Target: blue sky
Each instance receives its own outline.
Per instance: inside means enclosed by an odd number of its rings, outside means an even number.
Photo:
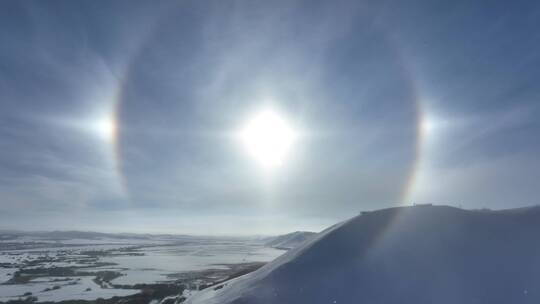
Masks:
[[[468,208],[508,208],[539,204],[540,100],[540,5],[533,1],[479,3],[468,1],[147,1],[2,1],[0,11],[0,229],[71,229],[108,231],[243,234],[284,232],[299,229],[316,230],[365,210],[418,202],[459,205]],[[259,110],[271,107],[303,133],[280,168],[267,172],[251,160],[232,134]],[[116,135],[102,132],[109,124],[117,126]]]

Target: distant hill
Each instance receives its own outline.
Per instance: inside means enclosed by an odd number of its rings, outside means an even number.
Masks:
[[[195,304],[263,304],[276,303],[283,304],[322,303],[447,304],[540,303],[540,207],[496,211],[482,210],[470,211],[444,206],[418,206],[393,208],[365,213],[345,222],[333,226],[315,236],[301,246],[291,250],[255,272],[201,292],[188,299],[186,303]]]
[[[31,238],[34,240],[66,240],[77,239],[92,240],[115,239],[137,239],[141,240],[170,239],[179,239],[200,238],[203,236],[194,236],[178,234],[179,235],[171,234],[149,234],[127,233],[108,233],[85,231],[27,231],[5,230],[0,230],[0,240],[14,240],[24,238]],[[213,238],[211,235],[206,238]]]
[[[288,234],[282,235],[265,240],[264,246],[277,248],[282,249],[291,249],[300,245],[315,235],[317,234],[313,232],[303,231],[298,231]]]
[[[1,231],[0,229],[0,239],[8,240],[9,239],[16,239],[24,237],[29,237],[42,239],[55,240],[83,239],[92,240],[102,239],[106,238],[111,239],[145,239],[149,237],[147,235],[137,234],[127,234],[119,233],[121,234],[95,232],[77,231],[19,231],[7,230]]]

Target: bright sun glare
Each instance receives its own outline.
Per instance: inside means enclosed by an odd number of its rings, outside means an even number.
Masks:
[[[109,117],[103,117],[103,118],[96,120],[93,124],[93,128],[97,135],[104,140],[108,141],[113,140],[116,134],[116,128],[117,130],[116,124],[113,118]]]
[[[249,120],[245,126],[241,130],[239,135],[240,139],[246,148],[249,154],[265,168],[273,168],[281,165],[290,151],[297,137],[297,133],[284,119],[274,112],[269,109],[258,114]]]

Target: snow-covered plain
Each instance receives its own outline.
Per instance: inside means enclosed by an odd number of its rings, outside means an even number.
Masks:
[[[228,269],[227,264],[231,264],[253,262],[266,262],[272,260],[283,253],[285,251],[272,248],[263,247],[258,244],[251,243],[223,242],[207,242],[168,246],[143,248],[133,251],[144,255],[126,256],[115,256],[105,257],[101,259],[104,262],[116,263],[118,268],[128,270],[120,270],[125,275],[115,279],[111,282],[118,284],[125,284],[148,283],[173,280],[168,275],[183,272],[200,271],[208,269]]]
[[[0,284],[3,283],[11,278],[11,275],[18,269],[16,268],[0,268]]]
[[[24,284],[8,285],[0,285],[0,301],[6,301],[16,299],[20,297],[25,298],[24,294],[30,292],[32,296],[36,296],[41,301],[84,300],[94,300],[100,298],[106,299],[115,296],[125,296],[138,293],[138,290],[128,289],[102,288],[93,282],[91,277],[70,277],[69,281],[56,282],[52,280],[41,280]],[[53,290],[54,286],[61,287]]]
[[[5,238],[0,241],[0,302],[33,296],[39,301],[94,300],[98,298],[110,298],[114,296],[125,296],[140,292],[138,289],[127,289],[113,288],[112,284],[130,288],[136,284],[147,284],[171,282],[177,280],[180,274],[211,269],[228,270],[234,264],[253,262],[267,262],[282,254],[283,250],[265,247],[262,242],[246,238],[214,238],[183,236],[149,236],[133,238],[126,237],[118,238],[105,237],[48,239],[44,237],[23,236],[19,238],[9,239]],[[96,276],[90,274],[105,271],[118,273],[121,275],[100,287],[94,280]],[[29,282],[8,282],[19,268],[28,273],[38,270],[39,274],[33,275]],[[53,270],[66,269],[74,273],[60,277],[53,276]],[[83,272],[87,275],[77,276],[77,272]]]
[[[540,303],[540,207],[499,211],[479,210],[470,211],[444,206],[417,206],[386,209],[362,214],[348,221],[335,225],[320,233],[300,247],[293,249],[256,271],[222,284],[194,294],[187,300],[186,304],[254,304],[350,303],[479,304],[503,304]]]

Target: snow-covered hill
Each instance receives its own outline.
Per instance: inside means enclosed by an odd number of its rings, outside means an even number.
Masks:
[[[309,303],[415,303],[443,304],[496,303],[540,303],[540,207],[495,211],[480,210],[470,211],[444,206],[419,206],[387,209],[366,213],[327,229],[301,246],[290,251],[255,272],[201,292],[188,299],[187,303],[195,304],[262,303],[296,304]]]
[[[265,241],[265,246],[277,248],[282,249],[291,249],[296,247],[302,244],[309,239],[313,237],[317,233],[305,231],[297,231],[295,232],[275,237],[269,239]]]

